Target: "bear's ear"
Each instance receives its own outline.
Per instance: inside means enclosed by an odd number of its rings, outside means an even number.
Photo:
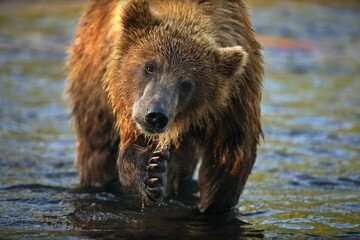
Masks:
[[[150,5],[148,0],[135,0],[128,3],[124,6],[123,11],[122,21],[123,27],[126,30],[131,32],[132,30],[136,31],[141,30],[147,27],[156,23],[158,19],[152,12],[150,8]]]
[[[243,69],[248,60],[248,55],[241,46],[236,46],[232,47],[229,47],[219,48],[216,53],[216,62],[218,67],[218,71],[222,74],[229,76],[240,73]]]

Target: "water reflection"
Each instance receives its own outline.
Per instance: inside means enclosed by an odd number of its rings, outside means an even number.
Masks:
[[[175,201],[171,201],[158,206],[147,206],[143,209],[139,210],[140,203],[137,196],[122,195],[121,200],[110,193],[102,193],[93,194],[83,194],[80,199],[73,201],[75,207],[73,213],[68,216],[72,228],[81,230],[81,235],[94,238],[98,237],[116,239],[122,238],[131,239],[227,239],[241,239],[245,237],[253,237],[260,238],[264,237],[263,232],[244,222],[239,219],[239,214],[234,212],[228,214],[204,216],[198,212],[195,206],[187,206],[180,202]]]

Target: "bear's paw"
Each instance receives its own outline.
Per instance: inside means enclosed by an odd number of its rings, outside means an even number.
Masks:
[[[145,191],[147,196],[150,200],[154,202],[158,202],[162,200],[165,195],[166,191],[167,175],[167,162],[169,159],[169,150],[155,150],[150,158],[146,167],[146,173],[147,171],[145,182],[146,189]]]

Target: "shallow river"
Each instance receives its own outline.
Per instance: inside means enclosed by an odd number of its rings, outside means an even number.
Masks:
[[[259,150],[258,159],[238,206],[239,211],[224,215],[203,216],[194,211],[196,197],[179,202],[174,201],[143,209],[137,196],[114,192],[90,192],[80,188],[73,162],[75,155],[75,138],[68,121],[69,114],[62,94],[66,72],[64,65],[66,47],[71,41],[83,1],[2,1],[0,8],[0,238],[53,238],[173,239],[241,239],[246,237],[261,238],[306,238],[341,237],[360,238],[360,24],[360,3],[356,1],[265,1],[249,1],[254,24],[263,45],[267,71],[265,80],[262,107],[262,121],[266,137]]]

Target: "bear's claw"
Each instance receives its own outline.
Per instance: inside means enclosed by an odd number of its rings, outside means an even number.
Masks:
[[[146,194],[149,199],[154,202],[158,202],[162,200],[166,192],[167,174],[167,162],[169,158],[169,150],[156,150],[152,155],[148,162],[148,164],[146,167],[147,174],[147,178],[145,182],[146,186]]]

